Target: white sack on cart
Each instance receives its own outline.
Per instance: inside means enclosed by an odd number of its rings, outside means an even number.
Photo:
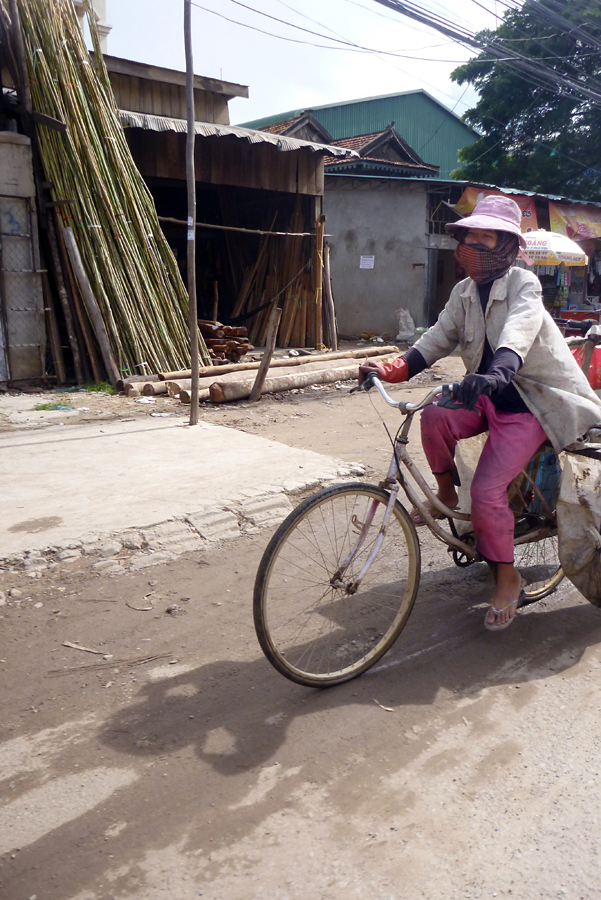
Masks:
[[[601,461],[565,454],[557,506],[558,544],[559,557],[564,573],[585,598],[601,608]]]

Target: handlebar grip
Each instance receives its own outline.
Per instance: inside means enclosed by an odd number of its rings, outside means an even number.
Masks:
[[[459,386],[459,382],[454,382],[452,386],[448,384],[444,384],[442,387],[442,398],[437,402],[437,406],[449,409],[465,409],[463,403],[457,402],[454,398],[456,391]]]

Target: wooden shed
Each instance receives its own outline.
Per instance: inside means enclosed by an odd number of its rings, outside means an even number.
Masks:
[[[343,158],[356,155],[351,150],[229,125],[228,100],[248,96],[248,87],[195,75],[197,214],[197,279],[199,317],[244,321],[260,343],[262,313],[252,313],[275,296],[290,300],[315,287],[312,269],[316,223],[323,211],[324,157],[334,155]],[[133,157],[153,196],[168,240],[186,277],[186,225],[187,209],[185,175],[186,116],[185,73],[107,56],[105,62]]]

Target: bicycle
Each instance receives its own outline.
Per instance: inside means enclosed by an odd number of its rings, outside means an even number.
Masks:
[[[361,390],[371,381],[386,402],[406,415],[393,443],[393,456],[386,476],[379,485],[351,482],[323,489],[301,502],[275,531],[263,555],[255,581],[253,607],[255,629],[262,650],[275,669],[294,682],[308,686],[325,687],[343,683],[367,671],[390,649],[407,623],[417,596],[420,581],[421,551],[415,524],[398,498],[402,489],[412,507],[418,511],[430,531],[447,546],[456,565],[464,567],[480,560],[468,514],[442,505],[408,453],[409,433],[415,414],[437,400],[450,405],[452,385],[437,386],[419,403],[392,400],[375,374],[369,376]],[[559,462],[553,450],[542,447],[510,487],[509,494],[516,521],[515,534],[516,564],[527,581],[523,605],[538,601],[553,591],[563,578],[557,552],[555,504],[559,482]],[[432,507],[447,519],[447,529],[429,513]],[[456,523],[463,523],[468,532],[459,535]]]

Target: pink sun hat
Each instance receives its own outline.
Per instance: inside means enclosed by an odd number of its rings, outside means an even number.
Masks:
[[[470,215],[454,223],[450,223],[445,226],[447,233],[457,239],[459,229],[466,230],[472,229],[491,230],[513,233],[518,236],[521,248],[526,248],[526,242],[521,232],[521,224],[522,216],[520,208],[517,203],[508,197],[497,195],[489,195],[479,202]]]

